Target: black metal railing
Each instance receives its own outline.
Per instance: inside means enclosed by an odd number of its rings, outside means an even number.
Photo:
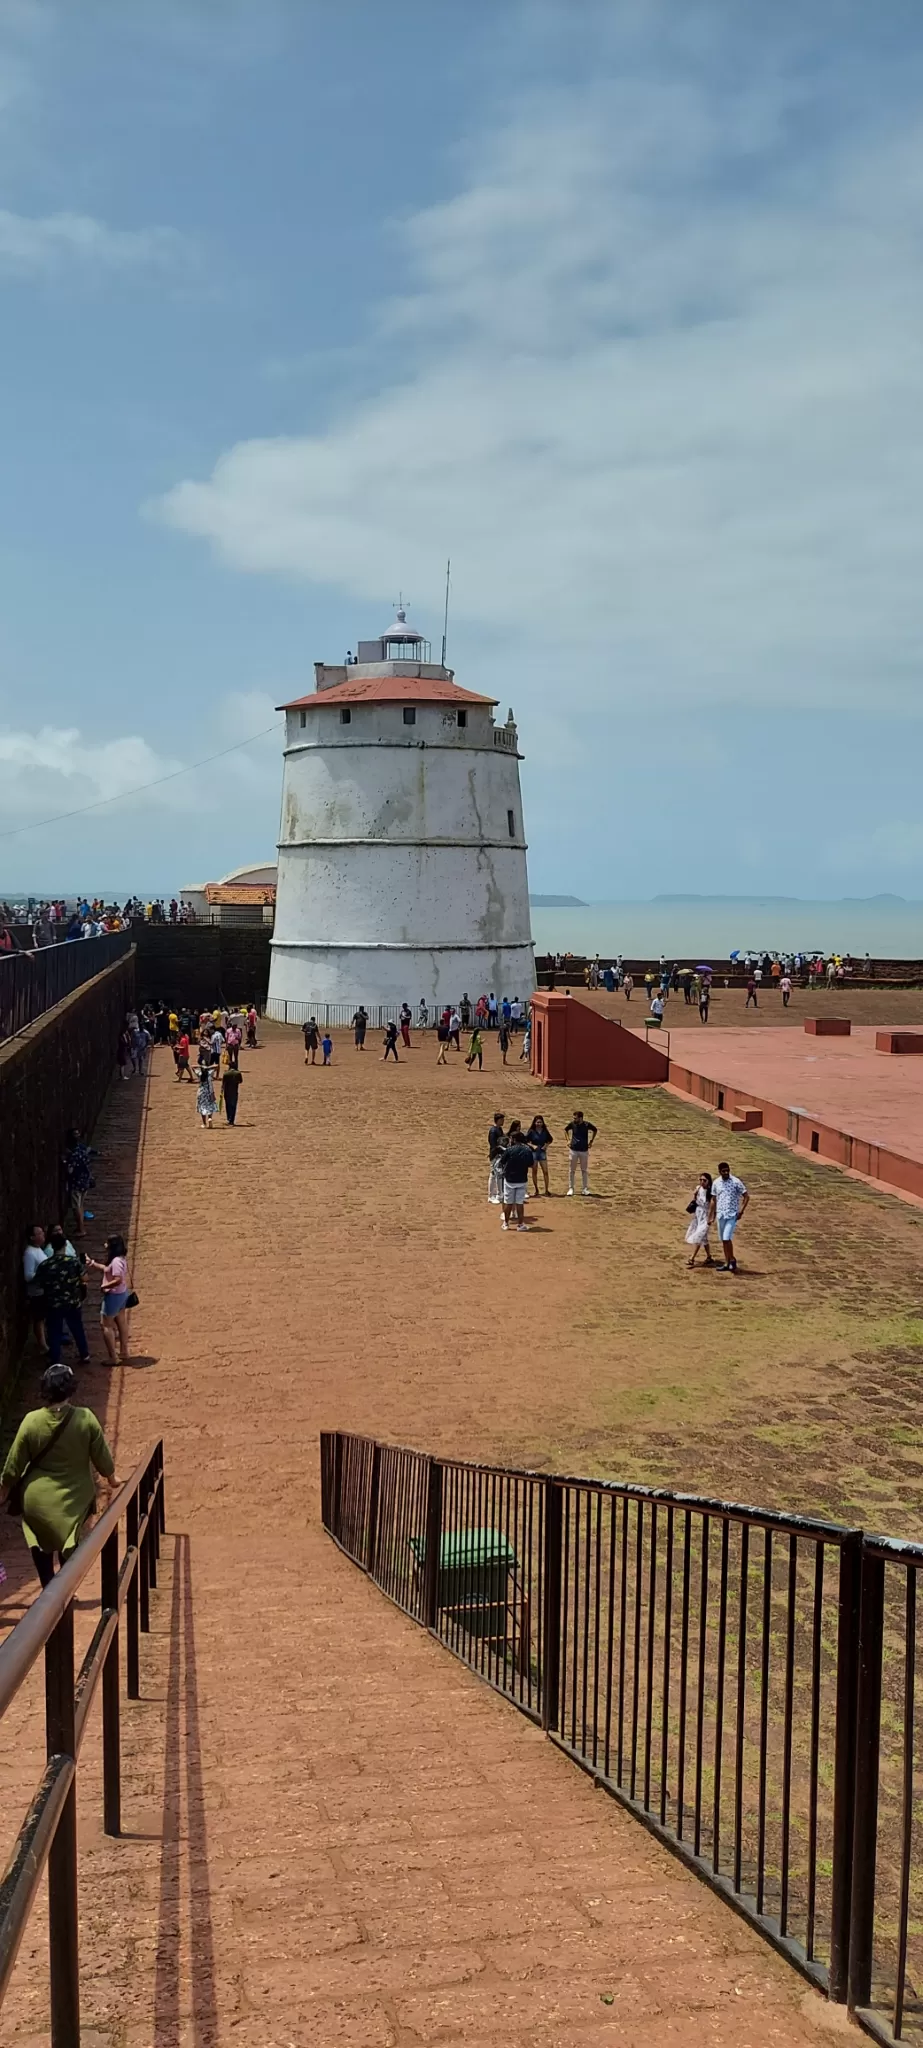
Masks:
[[[129,952],[133,942],[129,931],[104,934],[96,938],[49,945],[32,952],[18,951],[0,955],[0,1041],[10,1038],[38,1019],[41,1015]]]
[[[323,1519],[329,1533],[393,1600],[523,1711],[834,2000],[844,2001],[881,2041],[900,2041],[923,2028],[923,1826],[914,1804],[920,1712],[915,1677],[918,1573],[923,1551],[832,1523],[660,1490],[477,1466],[332,1432],[321,1439]]]
[[[22,1825],[0,1888],[0,2002],[1,2006],[43,1871],[48,1865],[49,1949],[52,2048],[80,2048],[80,1999],[76,1785],[80,1748],[96,1690],[102,1681],[103,1816],[105,1833],[117,1837],[121,1831],[120,1624],[123,1608],[126,1622],[125,1673],[128,1699],[140,1698],[139,1639],[150,1627],[150,1590],[156,1586],[161,1537],[165,1529],[162,1442],[152,1447],[74,1554],[0,1646],[0,1719],[14,1699],[44,1649],[47,1765]],[[100,1617],[79,1671],[75,1672],[74,1603],[97,1557],[100,1561]],[[125,1535],[121,1558],[119,1530],[124,1519]]]

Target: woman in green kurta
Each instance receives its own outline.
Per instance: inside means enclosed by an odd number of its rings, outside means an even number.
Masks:
[[[61,1364],[49,1366],[40,1382],[43,1406],[27,1413],[20,1425],[0,1477],[0,1505],[14,1483],[22,1480],[22,1527],[43,1587],[54,1575],[56,1552],[62,1565],[77,1546],[86,1523],[97,1507],[94,1470],[108,1482],[110,1492],[117,1486],[112,1455],[96,1416],[88,1408],[71,1405],[77,1382],[72,1368]]]

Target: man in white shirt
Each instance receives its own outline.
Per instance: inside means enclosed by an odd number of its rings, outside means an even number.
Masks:
[[[713,1185],[708,1222],[717,1222],[719,1238],[723,1246],[725,1263],[718,1271],[736,1273],[737,1267],[733,1244],[736,1228],[749,1203],[750,1197],[745,1185],[740,1179],[732,1175],[728,1162],[721,1162]]]
[[[33,1334],[41,1350],[47,1350],[44,1314],[44,1297],[39,1277],[41,1268],[51,1255],[51,1247],[47,1244],[44,1228],[37,1224],[32,1226],[28,1242],[23,1254],[23,1272]],[[68,1241],[65,1248],[69,1257],[77,1257],[72,1244]]]

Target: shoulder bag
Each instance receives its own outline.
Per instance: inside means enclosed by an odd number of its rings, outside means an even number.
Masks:
[[[23,1494],[26,1483],[31,1475],[45,1460],[68,1425],[74,1412],[73,1408],[69,1407],[66,1413],[41,1449],[31,1460],[20,1477],[11,1484],[7,1500],[7,1511],[11,1516],[20,1517],[23,1510]]]

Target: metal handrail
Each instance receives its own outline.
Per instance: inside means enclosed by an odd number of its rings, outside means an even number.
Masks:
[[[89,1714],[100,1680],[103,1687],[103,1797],[105,1833],[115,1837],[121,1833],[120,1616],[127,1609],[126,1689],[129,1698],[140,1698],[139,1633],[149,1632],[149,1592],[156,1585],[161,1536],[165,1530],[162,1442],[156,1443],[140,1461],[79,1548],[42,1592],[0,1648],[0,1717],[9,1707],[44,1648],[47,1765],[21,1828],[0,1887],[0,1999],[2,2003],[44,1867],[48,1863],[52,2048],[80,2048],[76,1809],[76,1781],[80,1749]],[[100,1618],[75,1680],[74,1601],[97,1558],[101,1563]],[[127,1546],[119,1563],[119,1526],[124,1516]]]
[[[0,956],[0,1043],[13,1039],[45,1013],[107,968],[128,955],[134,946],[131,932],[126,930],[93,938],[60,943],[29,950],[21,949]]]

